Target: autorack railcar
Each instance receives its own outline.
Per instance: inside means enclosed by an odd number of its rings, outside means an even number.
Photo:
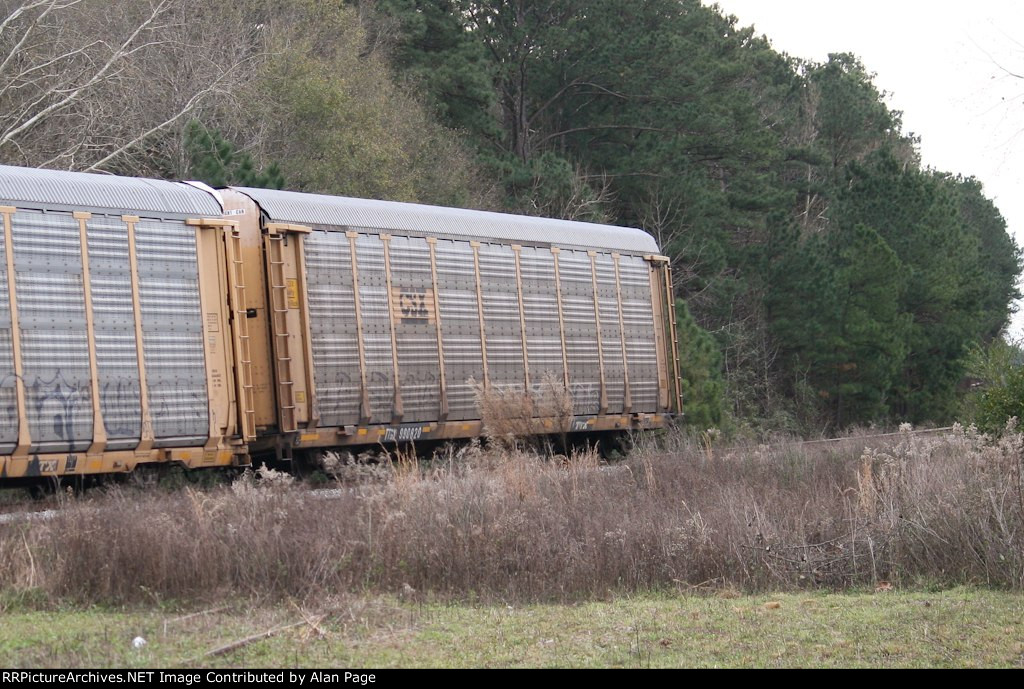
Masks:
[[[538,432],[605,433],[663,426],[681,408],[669,266],[651,236],[638,229],[476,211],[251,188],[210,189],[206,185],[0,166],[0,482],[130,471],[142,463],[177,462],[189,467],[244,465],[259,456],[281,459],[337,447],[475,437],[483,432],[478,390],[509,389],[536,390],[542,381],[558,380],[571,397],[569,419],[535,419]]]
[[[180,462],[190,466],[230,465],[245,455],[231,388],[234,366],[231,320],[225,295],[222,209],[212,194],[188,185],[161,181],[10,167],[0,167],[0,480],[5,486],[40,477],[124,472],[148,462]]]

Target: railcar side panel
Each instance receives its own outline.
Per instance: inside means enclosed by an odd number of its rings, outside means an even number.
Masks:
[[[426,239],[393,236],[389,243],[390,251],[392,323],[395,327],[398,367],[402,405],[402,422],[438,421],[441,410],[441,377],[434,295],[433,272],[431,268],[430,249]]]
[[[661,290],[668,266],[635,231],[613,238],[594,231],[606,248],[550,246],[535,240],[520,243],[539,220],[480,214],[502,228],[496,238],[487,238],[488,227],[455,228],[470,212],[254,189],[223,191],[226,209],[245,208],[245,224],[259,216],[268,264],[254,268],[246,258],[246,271],[270,271],[263,306],[276,313],[287,304],[277,292],[286,279],[296,280],[286,307],[287,336],[277,326],[269,337],[278,358],[277,379],[267,378],[265,387],[278,392],[276,419],[262,425],[254,452],[276,451],[282,457],[297,449],[474,436],[483,432],[474,385],[503,390],[540,392],[549,380],[566,385],[575,405],[569,431],[584,432],[659,427],[678,406],[669,395],[669,302]],[[304,383],[297,372],[282,380],[281,342],[287,342],[288,358],[303,357]],[[270,254],[276,233],[292,233],[295,249],[282,252],[281,267]],[[310,408],[296,395],[294,413],[285,394],[291,383],[307,385]],[[300,423],[295,433],[287,433],[291,413]],[[258,313],[251,324],[263,327]],[[449,225],[434,228],[433,219]]]
[[[563,383],[565,379],[564,363],[558,313],[558,298],[555,290],[554,275],[554,256],[548,248],[525,246],[520,250],[523,294],[523,302],[526,330],[530,381],[533,387],[543,384],[545,380]]]
[[[28,421],[32,442],[28,452],[37,453],[83,451],[91,445],[93,430],[92,388],[83,285],[83,269],[79,222],[69,213],[46,213],[20,210],[12,216],[12,229],[15,276]]]
[[[450,420],[466,420],[479,418],[473,382],[481,386],[484,381],[480,323],[474,269],[474,249],[467,241],[438,240],[436,244],[437,286],[445,365],[445,377]]]
[[[485,243],[478,248],[484,319],[484,333],[490,386],[525,389],[525,379],[521,324],[519,314],[517,285],[514,253],[510,245]]]
[[[195,229],[179,222],[141,220],[134,226],[139,275],[139,297],[141,310],[146,372],[153,431],[157,447],[205,444],[210,431],[205,357],[203,343],[203,319],[200,306]]]
[[[541,390],[546,381],[568,382],[577,418],[669,412],[659,398],[659,350],[652,283],[660,267],[640,256],[441,239],[412,238],[339,229],[327,231],[317,230],[305,236],[306,290],[308,294],[313,377],[320,428],[340,427],[391,428],[404,424],[423,425],[414,434],[434,432],[433,424],[480,419],[473,383],[501,388]],[[360,430],[353,443],[395,439]],[[587,428],[628,428],[631,422],[621,418]],[[319,432],[307,444],[329,444],[331,440]],[[345,445],[351,431],[345,428],[334,441]],[[437,433],[457,438],[458,430],[438,427]],[[478,425],[461,426],[467,436],[479,432]],[[369,415],[359,413],[363,399],[368,400]]]
[[[593,281],[590,257],[585,251],[563,250],[558,253],[559,277],[565,325],[566,354],[569,365],[569,389],[572,395],[575,415],[598,415],[600,407],[601,356],[594,302]]]
[[[355,242],[359,301],[362,325],[360,333],[365,353],[366,376],[371,424],[388,424],[396,419],[398,408],[397,389],[395,383],[396,358],[392,345],[391,313],[386,271],[384,242],[379,235],[358,234]]]
[[[86,220],[93,326],[98,371],[100,403],[107,440],[106,449],[111,450],[134,448],[140,443],[142,429],[140,383],[136,340],[135,317],[131,286],[131,265],[128,233],[123,219],[106,216],[94,216]]]
[[[600,336],[605,370],[607,410],[607,414],[620,414],[624,412],[624,402],[626,398],[626,383],[622,342],[622,330],[619,318],[619,303],[616,277],[615,260],[610,253],[595,253],[595,266],[597,289],[597,298],[601,325]]]
[[[6,242],[0,238],[0,454],[7,454],[13,451],[17,443],[19,422],[16,392],[17,391],[12,342],[12,325],[9,293]]]
[[[633,412],[652,413],[658,411],[658,396],[659,376],[654,323],[650,272],[653,268],[642,257],[623,255],[618,258],[621,288],[621,299],[626,348],[628,362],[630,394]]]
[[[144,463],[179,462],[192,467],[246,463],[248,454],[239,430],[240,407],[234,393],[237,361],[229,337],[233,327],[228,306],[224,235],[236,222],[220,218],[221,209],[211,194],[185,185],[159,181],[0,166],[0,214],[3,235],[0,244],[0,475],[8,486],[49,477],[124,472]]]
[[[355,289],[353,279],[350,239],[345,233],[316,231],[305,237],[306,284],[308,293],[315,390],[315,402],[321,426],[344,426],[358,423],[361,391],[358,332],[355,311]]]

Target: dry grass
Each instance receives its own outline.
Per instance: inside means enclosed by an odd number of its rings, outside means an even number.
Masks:
[[[554,435],[564,436],[568,433],[573,414],[573,399],[563,380],[549,372],[528,390],[518,386],[485,386],[470,379],[483,423],[485,436],[493,444],[512,449],[530,445],[537,436]]]
[[[259,599],[310,599],[343,592],[396,592],[412,598],[507,601],[564,601],[603,597],[612,592],[709,589],[755,591],[787,589],[974,584],[1024,589],[1024,492],[1021,477],[1024,437],[1014,431],[993,442],[968,429],[924,439],[907,433],[866,450],[863,439],[825,446],[789,445],[726,447],[678,436],[654,442],[649,438],[622,464],[601,467],[594,452],[577,452],[559,463],[532,451],[475,445],[447,451],[428,464],[403,458],[377,466],[373,478],[322,495],[281,481],[245,479],[228,488],[162,493],[116,490],[72,501],[51,522],[0,524],[0,590],[89,602],[113,602],[217,599],[226,593]]]

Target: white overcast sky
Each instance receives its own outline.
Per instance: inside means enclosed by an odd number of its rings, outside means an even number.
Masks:
[[[921,136],[920,151],[925,166],[976,177],[983,183],[986,195],[995,201],[1019,245],[1024,245],[1024,0],[929,1],[899,0],[862,0],[842,3],[826,0],[704,0],[706,5],[716,4],[727,14],[736,15],[741,26],[754,26],[758,34],[767,35],[776,51],[817,61],[825,60],[829,52],[850,52],[860,57],[868,71],[876,73],[875,86],[888,93],[889,107],[903,112],[904,131]],[[1024,307],[1011,326],[1011,337],[1024,337]]]

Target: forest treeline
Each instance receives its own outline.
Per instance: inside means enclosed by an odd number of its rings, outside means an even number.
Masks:
[[[917,146],[855,55],[834,54],[821,64],[778,53],[763,36],[695,0],[239,0],[232,4],[201,0],[80,0],[0,0],[0,159],[3,163],[273,186],[301,190],[499,210],[644,227],[654,235],[673,262],[688,424],[816,434],[875,421],[945,422],[958,414],[967,352],[998,338],[1007,325],[1022,259],[1005,222],[976,179],[922,167]]]

